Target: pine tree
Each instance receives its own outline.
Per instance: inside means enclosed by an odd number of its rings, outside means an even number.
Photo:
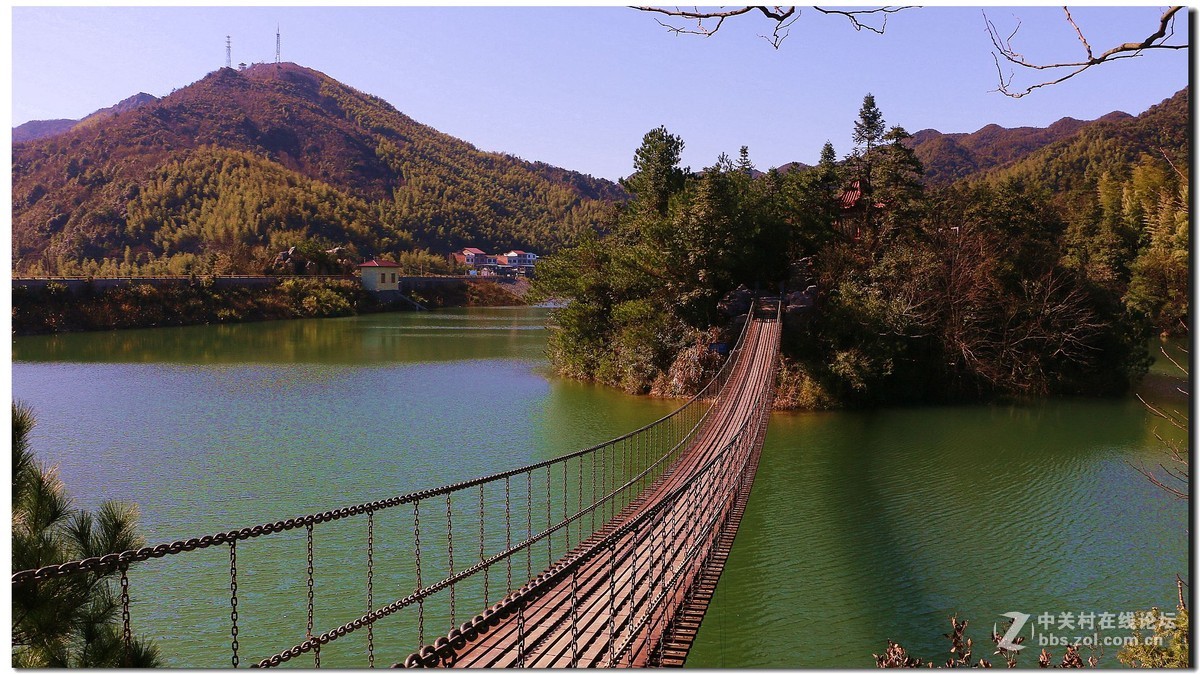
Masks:
[[[127,653],[121,634],[119,603],[109,583],[115,571],[100,574],[82,573],[14,586],[12,601],[12,666],[17,667],[60,668],[65,667],[153,667],[161,665],[157,647],[142,639],[134,639]],[[12,503],[12,563],[14,570],[34,568],[141,547],[145,543],[136,530],[136,506],[105,501],[95,513],[77,510],[53,471],[38,464],[29,446],[29,434],[36,423],[31,409],[16,402],[12,407],[13,444]]]
[[[883,140],[885,129],[885,123],[881,112],[877,106],[873,95],[869,93],[864,97],[859,113],[859,119],[855,122],[853,138],[856,143],[864,148],[864,153],[869,155],[871,150]]]
[[[661,126],[645,134],[642,144],[635,153],[634,165],[635,173],[619,182],[635,197],[637,206],[659,216],[666,216],[671,196],[683,188],[687,172],[679,167],[684,142],[680,137],[672,135],[665,127]]]
[[[836,165],[836,155],[832,142],[826,141],[822,148],[818,165],[822,170],[828,170],[834,168]]]
[[[875,201],[884,204],[883,219],[893,226],[914,220],[921,206],[924,191],[923,180],[924,170],[914,151],[904,143],[911,137],[902,127],[894,126],[882,137],[886,143],[878,148],[878,158],[873,167],[873,197]]]
[[[754,165],[749,156],[748,146],[742,146],[739,151],[739,159],[736,166],[737,170],[748,177],[752,177],[755,170]]]

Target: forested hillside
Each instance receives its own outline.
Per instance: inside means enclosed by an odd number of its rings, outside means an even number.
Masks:
[[[316,71],[291,64],[260,64],[241,71],[221,69],[163,99],[93,117],[60,135],[13,146],[13,263],[19,273],[58,273],[110,271],[118,265],[179,273],[213,271],[214,263],[238,272],[258,272],[282,247],[311,240],[318,245],[346,246],[358,255],[397,254],[417,246],[441,253],[470,244],[488,248],[523,247],[546,253],[574,240],[582,232],[603,229],[624,193],[615,183],[501,154],[486,152],[410,119],[382,100],[347,87]]]
[[[745,147],[736,163],[724,155],[699,174],[687,174],[678,166],[683,140],[660,127],[648,133],[634,155],[636,172],[623,183],[632,195],[611,235],[591,238],[544,261],[534,290],[574,300],[554,314],[549,354],[559,372],[640,392],[685,393],[711,363],[708,344],[733,338],[736,286],[791,290],[777,405],[808,408],[1034,396],[1059,393],[1097,394],[1122,392],[1147,367],[1146,339],[1157,331],[1178,330],[1187,314],[1187,169],[1190,152],[1186,90],[1135,119],[1116,117],[1076,127],[1075,132],[1004,166],[975,174],[946,187],[932,184],[906,130],[888,125],[870,94],[853,124],[855,145],[843,161],[827,143],[818,166],[805,170],[756,172]]]
[[[1054,142],[1072,137],[1084,128],[1098,123],[1126,119],[1131,116],[1123,112],[1112,112],[1097,120],[1083,121],[1068,117],[1063,118],[1045,128],[1033,127],[1006,128],[991,123],[972,133],[943,133],[930,128],[914,133],[909,143],[924,167],[926,180],[929,185],[947,185],[959,179],[1018,160]]]
[[[1188,89],[1183,90],[1137,117],[1104,121],[1086,126],[1070,138],[1053,143],[1015,163],[985,173],[978,179],[989,186],[1017,183],[1045,197],[1065,221],[1064,245],[1066,265],[1085,274],[1091,281],[1122,297],[1131,309],[1146,315],[1158,330],[1178,334],[1185,329],[1188,301],[1190,199],[1188,189],[1191,156]]]

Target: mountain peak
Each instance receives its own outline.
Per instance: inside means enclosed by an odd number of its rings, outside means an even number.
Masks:
[[[1050,125],[1046,130],[1052,133],[1060,133],[1067,134],[1071,133],[1088,123],[1068,116],[1061,118]]]
[[[323,83],[341,84],[322,72],[291,62],[277,63],[252,63],[243,69],[222,68],[210,73],[195,84],[207,83],[212,84],[231,84],[237,82],[249,82],[264,83],[281,82],[296,85],[314,90]]]

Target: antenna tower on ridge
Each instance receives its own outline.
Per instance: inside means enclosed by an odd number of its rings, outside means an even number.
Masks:
[[[225,68],[232,68],[231,53],[231,38],[228,34],[226,37],[226,53]]]
[[[276,44],[275,63],[278,69],[280,62],[280,31],[279,26],[277,23]]]

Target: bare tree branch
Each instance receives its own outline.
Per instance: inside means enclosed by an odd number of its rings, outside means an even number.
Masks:
[[[1189,371],[1183,366],[1170,355],[1164,347],[1160,347],[1160,352],[1167,358],[1169,362],[1186,375]]]
[[[1159,19],[1157,28],[1141,41],[1121,43],[1097,54],[1081,27],[1067,7],[1063,7],[1065,21],[1074,31],[1083,51],[1083,58],[1075,61],[1041,63],[1020,53],[1013,43],[1021,27],[1020,19],[1008,36],[1003,35],[984,11],[985,26],[994,49],[992,54],[997,73],[998,87],[996,91],[1013,98],[1021,98],[1041,88],[1060,84],[1097,65],[1141,56],[1149,50],[1174,50],[1187,49],[1189,44],[1170,44],[1175,35],[1175,19],[1184,6],[1173,6],[1166,9]],[[771,34],[759,36],[778,50],[789,35],[791,26],[801,17],[801,10],[793,6],[743,6],[713,9],[643,6],[632,6],[637,10],[667,17],[654,20],[671,33],[709,37],[718,32],[728,19],[746,15],[760,15],[772,24]],[[915,8],[911,6],[879,6],[860,9],[835,9],[813,6],[813,10],[819,14],[844,17],[856,31],[885,32],[889,15]],[[1004,64],[1029,70],[1061,73],[1051,79],[1022,88],[1013,85],[1017,68],[1005,71]]]
[[[1165,148],[1159,147],[1159,151],[1175,173],[1180,178],[1186,182],[1187,181],[1187,177],[1176,165],[1172,160]]]
[[[730,9],[702,10],[696,6],[690,9],[643,6],[634,6],[636,10],[668,16],[670,20],[656,19],[659,25],[676,34],[698,35],[708,37],[714,34],[723,26],[726,19],[757,12],[773,23],[772,34],[759,36],[778,49],[788,36],[791,25],[800,18],[801,11],[793,6],[743,6]],[[854,10],[841,10],[818,7],[813,7],[814,11],[824,15],[845,17],[856,31],[867,30],[881,35],[886,31],[887,16],[911,8],[904,6],[885,6]],[[881,22],[872,21],[881,17]],[[676,23],[681,19],[686,23]]]
[[[1084,36],[1081,30],[1072,17],[1068,8],[1064,6],[1063,9],[1066,15],[1067,20],[1075,30],[1078,37],[1085,49],[1089,61],[1093,58],[1092,48]]]
[[[860,10],[835,10],[818,7],[812,8],[821,14],[842,16],[848,19],[856,31],[867,30],[879,34],[885,33],[888,15],[914,8],[910,6],[886,6],[882,7]],[[867,16],[873,18],[882,17],[882,22],[876,26],[860,21],[859,16]]]
[[[993,57],[997,69],[999,85],[996,91],[1013,98],[1021,98],[1037,89],[1061,83],[1099,64],[1141,56],[1147,50],[1171,50],[1188,49],[1188,44],[1167,44],[1174,36],[1174,19],[1183,6],[1171,6],[1163,13],[1156,30],[1140,42],[1128,42],[1117,45],[1097,55],[1068,8],[1064,7],[1065,19],[1074,30],[1085,52],[1085,57],[1079,61],[1050,63],[1038,63],[1030,60],[1016,50],[1012,42],[1020,28],[1020,21],[1007,37],[1003,37],[984,10],[983,15],[987,31],[994,48]],[[1066,72],[1059,77],[1031,85],[1020,91],[1012,89],[1013,71],[1005,77],[1000,59],[1025,69]]]
[[[1163,482],[1157,477],[1155,473],[1147,469],[1143,466],[1130,463],[1129,465],[1146,477],[1152,484],[1182,500],[1189,500],[1189,494],[1185,491]],[[1174,475],[1172,476],[1181,479],[1186,483],[1186,478],[1180,478]]]
[[[1144,476],[1154,485],[1183,500],[1190,500],[1189,490],[1190,482],[1190,466],[1189,457],[1190,449],[1186,443],[1164,438],[1156,429],[1154,434],[1159,443],[1166,449],[1173,465],[1169,467],[1161,462],[1157,471],[1146,468],[1144,464],[1129,464]],[[1139,394],[1134,394],[1145,408],[1153,415],[1168,422],[1177,429],[1185,433],[1189,432],[1189,421],[1186,414],[1156,407],[1148,402]],[[1185,376],[1189,374],[1188,369],[1171,356],[1165,348],[1160,348],[1163,355]],[[1164,475],[1174,480],[1176,485],[1167,484],[1160,475]],[[1189,394],[1181,389],[1177,389],[1186,397]]]

